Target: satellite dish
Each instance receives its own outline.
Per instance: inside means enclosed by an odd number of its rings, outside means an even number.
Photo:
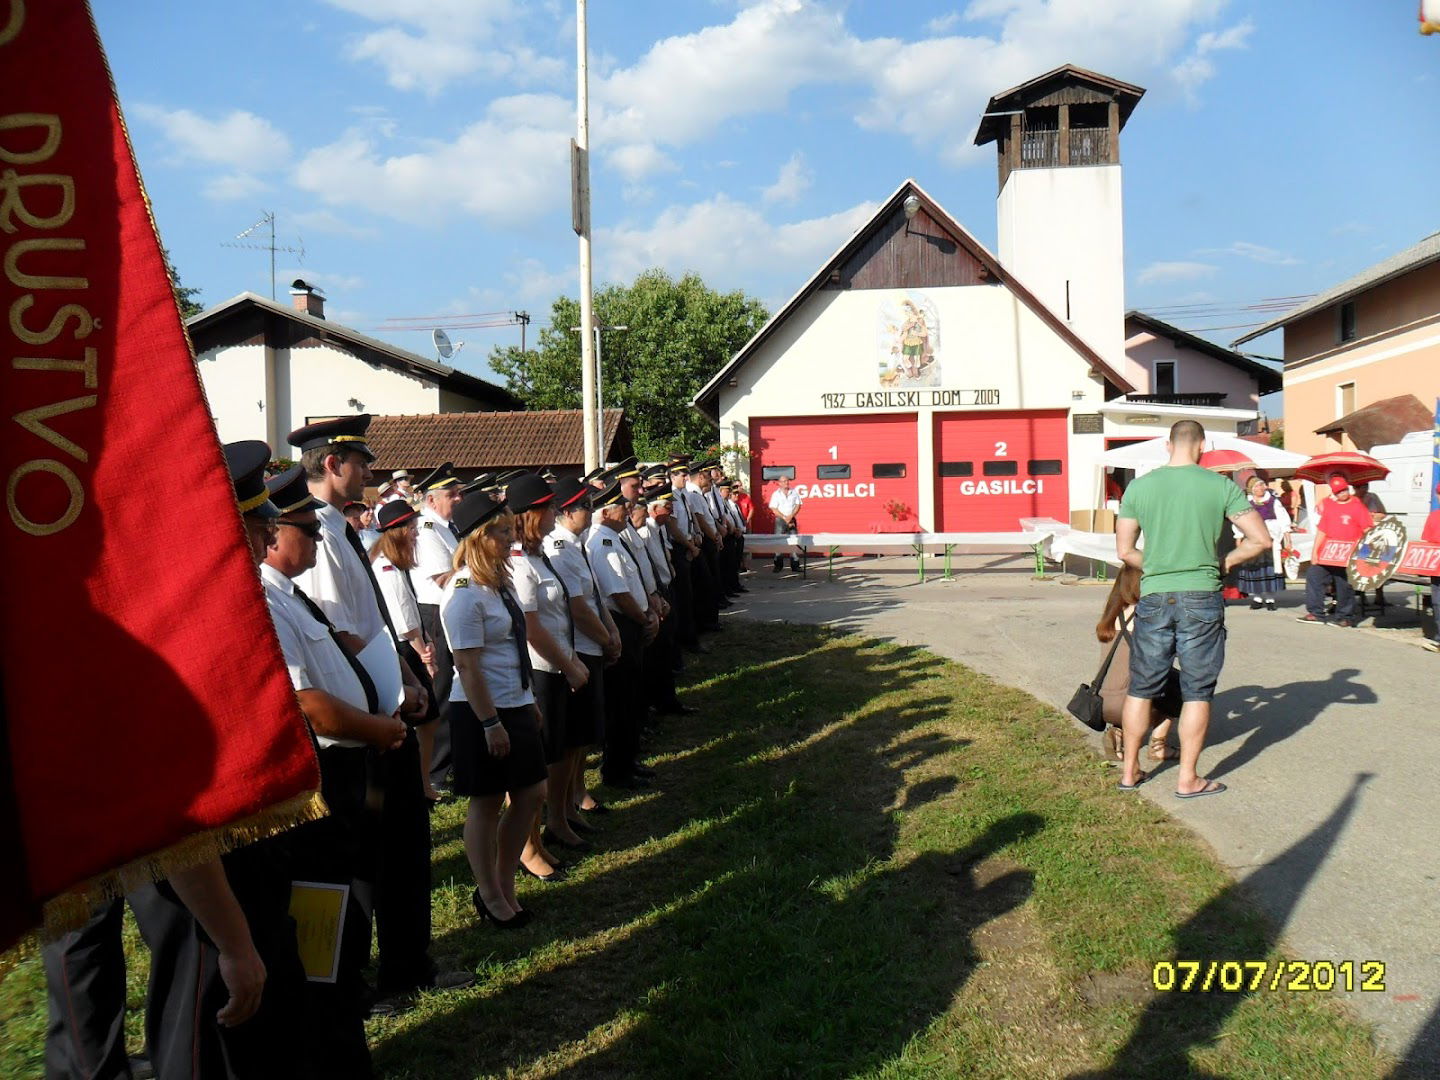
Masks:
[[[465,342],[452,342],[445,330],[437,327],[432,333],[433,342],[439,356],[443,359],[450,359],[464,347]]]

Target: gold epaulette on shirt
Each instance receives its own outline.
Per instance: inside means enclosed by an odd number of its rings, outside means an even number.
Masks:
[[[421,528],[433,529],[434,525],[433,521],[429,520],[424,520],[421,524]]]
[[[454,580],[454,584],[456,588],[467,588],[470,584],[470,579],[467,577],[459,577]]]

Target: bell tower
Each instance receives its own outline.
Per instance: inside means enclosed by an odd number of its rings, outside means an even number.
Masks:
[[[996,143],[999,169],[998,252],[1001,263],[1117,370],[1124,370],[1124,258],[1120,134],[1145,89],[1067,64],[990,98],[975,138],[976,145]]]

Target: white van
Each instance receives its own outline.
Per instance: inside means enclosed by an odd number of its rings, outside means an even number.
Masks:
[[[1379,497],[1387,513],[1403,519],[1409,537],[1419,537],[1430,509],[1432,485],[1432,461],[1434,453],[1434,432],[1428,430],[1408,433],[1399,443],[1375,445],[1368,452],[1392,470],[1384,480],[1371,483],[1370,491]]]

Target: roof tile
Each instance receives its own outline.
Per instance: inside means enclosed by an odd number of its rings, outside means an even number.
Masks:
[[[374,417],[367,432],[368,444],[377,456],[372,468],[378,473],[399,469],[429,469],[451,460],[458,470],[558,466],[584,466],[583,415],[580,409],[516,412],[479,412],[381,416]],[[604,410],[602,457],[611,460],[630,453],[630,433],[622,408]]]

